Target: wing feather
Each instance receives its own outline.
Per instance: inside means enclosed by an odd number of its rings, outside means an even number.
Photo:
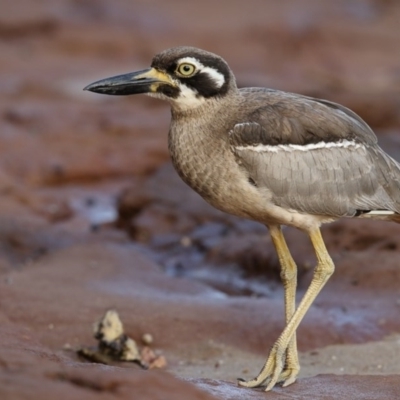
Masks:
[[[267,131],[258,134],[264,144],[300,144],[315,143],[322,140],[334,142],[345,138],[372,145],[377,143],[377,138],[369,126],[355,113],[342,105],[328,101],[264,88],[246,88],[240,90],[243,98],[243,109],[248,119],[242,122],[256,122]]]
[[[229,139],[232,151],[241,167],[260,189],[268,191],[268,195],[276,205],[306,213],[335,216],[353,216],[360,210],[388,210],[400,212],[400,165],[381,150],[377,144],[377,138],[369,126],[355,113],[343,106],[327,101],[268,89],[254,88],[241,89],[243,103],[239,120],[230,132]]]
[[[384,209],[396,211],[400,211],[400,188],[399,181],[400,174],[398,164],[383,153],[377,146],[371,147],[366,144],[362,144],[346,147],[337,146],[316,148],[307,151],[276,146],[276,150],[266,146],[258,149],[253,140],[263,131],[262,127],[255,124],[241,124],[233,129],[231,136],[232,149],[242,167],[260,189],[267,190],[270,194],[273,202],[282,207],[312,214],[335,216],[351,216],[356,214],[358,210],[369,210]],[[249,131],[251,139],[249,144],[246,138]]]

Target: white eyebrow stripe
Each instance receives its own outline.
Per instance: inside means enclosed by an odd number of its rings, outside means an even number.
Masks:
[[[285,151],[289,152],[296,151],[307,151],[319,149],[336,148],[347,148],[351,147],[355,149],[363,148],[364,145],[346,139],[338,142],[322,142],[314,143],[303,145],[289,144],[285,145],[281,144],[277,145],[264,145],[260,144],[253,146],[235,146],[235,150],[248,150],[261,153],[264,152],[274,152]]]
[[[178,64],[185,63],[189,63],[194,65],[199,69],[204,68],[204,66],[200,61],[193,57],[185,57],[178,60]]]
[[[211,67],[204,67],[202,70],[203,73],[207,73],[210,77],[216,84],[218,88],[220,88],[224,85],[225,81],[225,79],[224,75],[219,72],[215,69]]]
[[[200,61],[193,57],[185,57],[180,59],[179,58],[178,64],[184,63],[186,62],[194,65],[198,71],[208,74],[211,79],[215,82],[218,87],[219,88],[220,88],[224,85],[225,81],[225,76],[215,69],[211,67],[207,67],[203,65]]]

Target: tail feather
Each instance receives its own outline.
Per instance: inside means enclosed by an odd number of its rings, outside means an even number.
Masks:
[[[355,213],[355,217],[363,218],[367,218],[385,220],[392,221],[398,223],[400,223],[400,213],[394,212],[396,211],[384,210],[358,210],[356,214]]]

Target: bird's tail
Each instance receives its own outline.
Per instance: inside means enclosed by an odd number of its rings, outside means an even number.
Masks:
[[[394,212],[395,211],[383,210],[371,210],[369,211],[359,211],[357,216],[357,214],[356,213],[356,217],[363,218],[375,219],[391,221],[398,223],[400,223],[400,213]]]

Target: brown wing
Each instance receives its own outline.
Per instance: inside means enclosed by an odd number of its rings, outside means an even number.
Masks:
[[[267,106],[259,108],[252,113],[252,120],[236,125],[230,133],[231,148],[242,167],[259,188],[270,192],[274,204],[306,213],[333,216],[350,216],[356,214],[357,210],[374,210],[378,209],[400,211],[400,169],[398,164],[381,150],[376,144],[376,137],[368,126],[355,114],[343,107],[327,102],[328,105],[306,98],[306,105],[298,103],[298,97],[289,94],[296,99],[293,108],[293,98],[278,98]]]
[[[264,144],[297,144],[301,145],[321,142],[319,141],[334,142],[346,139],[372,145],[377,143],[377,138],[369,126],[356,114],[347,108],[332,102],[264,88],[248,88],[239,90],[243,96],[243,109],[246,119],[240,122],[256,122],[265,130],[262,139]]]

